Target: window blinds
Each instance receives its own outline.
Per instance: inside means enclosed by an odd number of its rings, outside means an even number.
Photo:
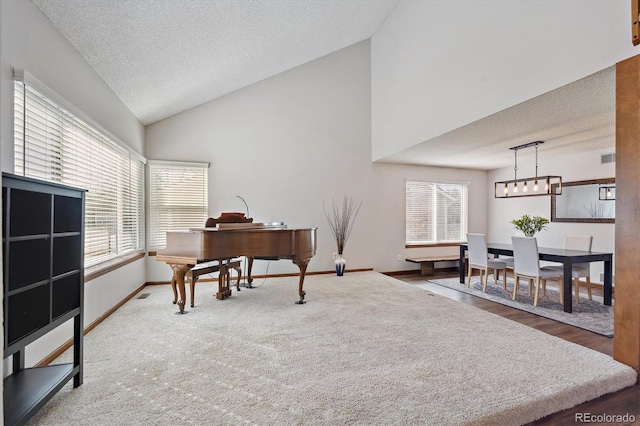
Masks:
[[[467,214],[468,194],[468,184],[423,182],[417,181],[406,181],[406,245],[415,245],[466,241],[468,218]]]
[[[14,89],[15,97],[14,119],[15,125],[15,173],[21,175],[87,189],[85,209],[85,267],[92,266],[135,251],[144,250],[144,159],[134,154],[93,125],[72,113],[28,84],[16,80]]]
[[[191,228],[203,227],[208,217],[208,163],[184,163],[164,161],[149,161],[149,250],[155,250],[166,247],[166,232],[184,230]]]

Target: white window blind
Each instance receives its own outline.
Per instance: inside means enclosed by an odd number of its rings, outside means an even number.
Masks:
[[[406,245],[415,245],[462,242],[466,239],[468,220],[467,210],[468,200],[468,184],[424,182],[418,181],[406,181]]]
[[[144,250],[144,159],[131,152],[104,132],[43,94],[27,83],[16,80],[14,89],[15,99],[15,174],[87,189],[85,209],[85,268],[137,251]]]
[[[149,161],[149,250],[155,250],[166,247],[166,232],[184,230],[191,228],[203,227],[208,217],[208,163],[191,163],[160,161]]]

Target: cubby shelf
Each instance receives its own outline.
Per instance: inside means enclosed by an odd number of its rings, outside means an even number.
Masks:
[[[64,185],[3,173],[3,200],[3,259],[4,359],[12,357],[12,371],[4,380],[4,424],[23,424],[72,378],[74,387],[82,384],[83,345],[84,223],[84,211],[85,191]],[[73,363],[57,364],[41,367],[25,368],[25,347],[44,335],[73,318]]]

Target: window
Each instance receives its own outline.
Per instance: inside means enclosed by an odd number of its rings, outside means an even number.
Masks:
[[[425,245],[441,243],[458,243],[466,240],[467,226],[468,184],[452,183],[441,183],[414,181],[406,181],[406,245]]]
[[[144,250],[144,159],[131,151],[99,127],[80,117],[81,113],[75,114],[52,99],[54,95],[48,96],[27,83],[16,80],[14,88],[15,106],[14,110],[15,132],[15,174],[87,189],[85,209],[85,268],[134,252]]]
[[[203,227],[208,217],[208,163],[187,163],[163,161],[149,161],[149,250],[155,250],[166,247],[166,231],[172,231],[185,230],[189,228]]]

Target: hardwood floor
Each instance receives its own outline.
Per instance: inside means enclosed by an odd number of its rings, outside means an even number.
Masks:
[[[613,352],[613,339],[606,337],[562,323],[545,318],[503,305],[433,284],[429,286],[428,290],[504,317],[566,340],[612,356]],[[577,417],[584,413],[589,413],[593,416],[604,415],[623,415],[627,414],[631,421],[612,422],[601,422],[597,424],[608,424],[625,425],[640,424],[640,386],[636,385],[615,393],[609,394],[566,410],[551,415],[530,424],[534,425],[562,425],[588,423],[579,421]],[[424,277],[417,272],[413,274],[394,275],[394,277],[409,283],[416,283],[425,284],[425,280],[429,278],[442,278],[458,276],[458,272],[438,272],[436,276]]]

